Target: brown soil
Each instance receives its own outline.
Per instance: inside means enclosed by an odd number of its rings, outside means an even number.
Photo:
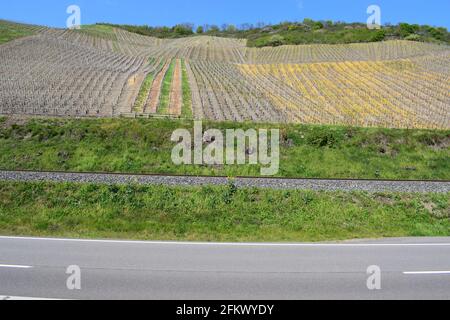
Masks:
[[[174,115],[180,115],[182,106],[182,80],[181,59],[176,60],[175,68],[172,81],[170,95],[169,114]]]
[[[154,79],[152,87],[150,91],[149,97],[146,103],[144,110],[144,112],[151,113],[155,113],[157,112],[157,108],[159,104],[161,91],[162,86],[165,75],[166,74],[171,62],[169,59],[165,64],[163,68]]]

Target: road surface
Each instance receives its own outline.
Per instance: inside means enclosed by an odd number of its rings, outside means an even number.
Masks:
[[[430,192],[443,193],[450,192],[450,181],[397,181],[375,180],[346,180],[314,179],[294,179],[251,177],[236,177],[233,180],[237,187],[252,187],[278,189],[296,189],[305,190],[338,191],[397,192],[409,192],[426,193]],[[179,186],[226,185],[231,181],[226,177],[198,176],[178,176],[156,175],[120,174],[104,173],[51,172],[29,171],[6,171],[0,170],[0,181],[39,181],[62,182],[87,183],[114,184],[127,184],[125,183],[158,185]]]
[[[63,299],[295,299],[450,299],[450,238],[387,239],[380,241],[306,244],[190,243],[52,239],[0,237],[0,299],[23,297]],[[68,290],[66,284],[69,275],[65,272],[70,265],[79,265],[81,272],[81,290]],[[368,290],[367,285],[367,268],[372,265],[380,266],[381,272],[381,290]]]

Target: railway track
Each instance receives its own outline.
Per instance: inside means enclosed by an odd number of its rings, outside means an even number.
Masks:
[[[47,171],[14,171],[0,170],[0,181],[35,182],[55,182],[111,184],[165,185],[170,186],[195,186],[212,185],[223,186],[232,182],[238,187],[279,189],[284,190],[305,190],[328,191],[336,191],[391,192],[424,193],[450,193],[450,181],[446,180],[439,181],[425,180],[376,180],[354,179],[312,179],[288,178],[238,177],[232,178],[221,176],[193,176],[148,174],[137,174],[90,172],[69,172]]]

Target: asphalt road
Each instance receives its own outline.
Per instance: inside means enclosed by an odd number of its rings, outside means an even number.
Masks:
[[[93,241],[58,239],[20,238],[0,237],[0,299],[5,299],[9,296],[18,297],[69,299],[299,299],[450,299],[450,238],[391,239],[380,241],[353,242],[322,244],[249,244],[183,243],[116,241]],[[66,271],[69,265],[79,265],[81,272],[81,290],[68,290],[66,284],[69,275]],[[367,285],[367,267],[377,265],[381,270],[381,290],[368,290]]]

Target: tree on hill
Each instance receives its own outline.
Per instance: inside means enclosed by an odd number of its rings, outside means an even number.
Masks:
[[[315,43],[330,44],[356,43],[382,41],[388,39],[395,39],[442,43],[450,44],[450,34],[446,28],[422,25],[403,23],[397,25],[385,24],[380,30],[368,30],[366,23],[350,23],[339,21],[316,21],[312,19],[306,18],[301,22],[293,22],[287,21],[272,25],[260,22],[255,26],[247,23],[241,24],[238,29],[235,25],[224,24],[220,27],[216,25],[205,25],[197,27],[196,33],[217,36],[247,39],[247,46],[252,47],[277,46],[284,44],[290,44],[294,45]],[[161,38],[176,38],[189,36],[194,34],[194,25],[189,22],[171,27],[160,27],[104,24],[120,28],[143,35]]]
[[[187,23],[183,23],[185,24],[180,24],[173,27],[173,31],[177,34],[182,36],[191,35],[193,34],[193,24]]]

